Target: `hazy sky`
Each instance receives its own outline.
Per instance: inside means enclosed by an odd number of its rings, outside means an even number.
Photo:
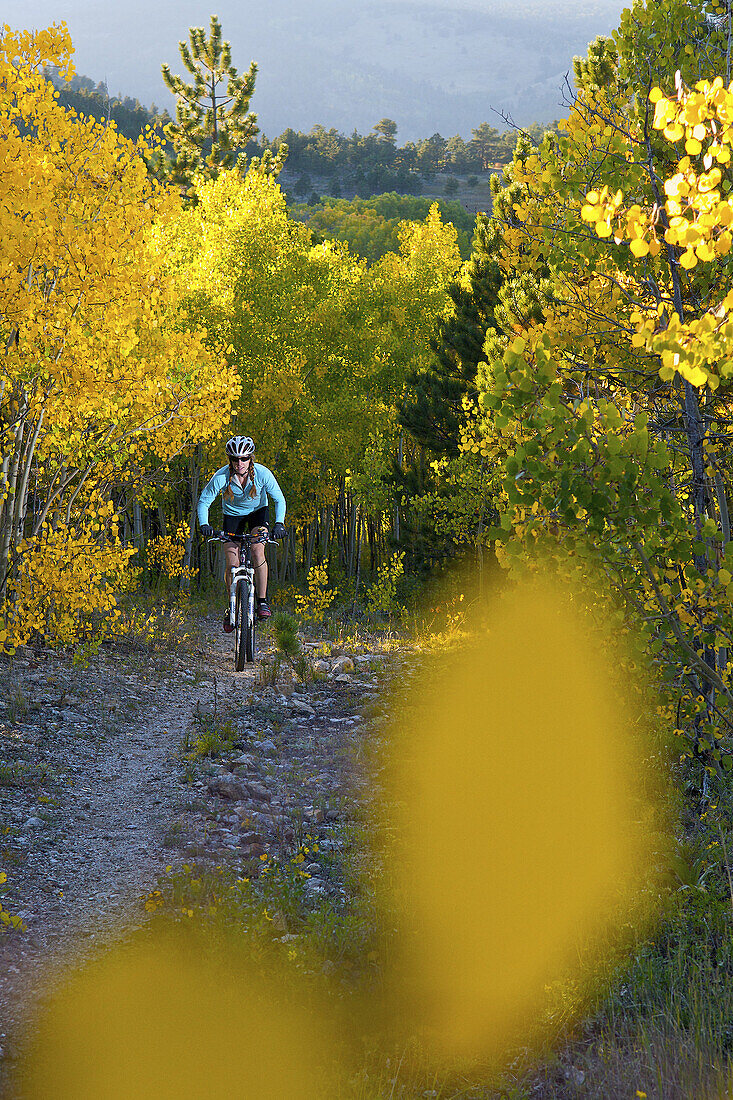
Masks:
[[[208,25],[212,8],[219,14],[226,37],[232,42],[234,62],[241,72],[254,57],[261,66],[253,106],[259,113],[262,130],[272,136],[286,125],[309,129],[315,122],[348,127],[347,115],[354,126],[370,125],[385,114],[406,122],[401,138],[417,128],[424,135],[441,126],[457,132],[490,116],[466,97],[476,96],[476,80],[486,73],[486,95],[494,103],[496,56],[475,53],[491,43],[491,18],[519,21],[519,36],[531,60],[550,54],[536,72],[524,70],[524,60],[510,54],[513,32],[495,49],[505,50],[510,71],[507,86],[513,81],[531,87],[534,81],[553,79],[570,67],[573,53],[584,52],[587,42],[598,33],[608,33],[617,22],[625,0],[1,0],[0,20],[14,28],[37,28],[65,20],[75,46],[75,70],[97,82],[106,82],[110,94],[131,95],[147,105],[173,106],[161,79],[160,62],[169,63],[174,72],[182,72],[178,43],[192,25]],[[483,39],[464,28],[457,36],[432,29],[425,8],[476,14],[482,18]],[[561,13],[565,18],[554,25],[570,28],[567,49],[564,43],[546,49],[543,20]],[[409,49],[415,31],[415,52],[411,68],[403,53],[389,58],[380,36],[391,35],[393,42],[400,38]],[[443,100],[425,104],[426,110],[419,114],[422,80],[443,94]],[[348,38],[350,24],[357,20],[353,41]],[[364,102],[364,117],[357,117],[360,102]],[[392,24],[401,23],[396,40]],[[411,103],[417,106],[408,125]]]

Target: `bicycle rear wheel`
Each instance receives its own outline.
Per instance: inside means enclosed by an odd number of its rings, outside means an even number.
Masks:
[[[245,579],[238,581],[236,588],[235,617],[235,671],[243,671],[247,660],[251,660],[247,653],[249,587]]]

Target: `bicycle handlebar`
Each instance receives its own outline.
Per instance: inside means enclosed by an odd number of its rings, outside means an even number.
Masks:
[[[213,536],[206,540],[209,542],[242,542],[249,540],[251,544],[262,544],[279,545],[279,540],[261,536],[252,536],[251,534],[239,535],[222,531],[216,531]]]

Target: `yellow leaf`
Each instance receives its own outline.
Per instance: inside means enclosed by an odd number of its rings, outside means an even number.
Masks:
[[[664,135],[669,140],[674,142],[679,140],[685,135],[685,129],[680,123],[674,122],[664,127]]]
[[[650,250],[647,242],[641,238],[635,238],[630,245],[630,250],[635,257],[640,258],[648,254]]]

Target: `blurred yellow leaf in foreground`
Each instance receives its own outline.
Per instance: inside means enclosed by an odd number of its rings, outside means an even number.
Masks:
[[[440,1059],[468,1056],[500,1058],[511,1043],[531,1042],[548,1013],[548,991],[567,981],[582,985],[610,943],[619,944],[619,930],[640,919],[640,895],[651,896],[653,850],[664,846],[664,815],[648,793],[660,780],[645,781],[650,771],[643,742],[630,737],[631,716],[600,651],[569,598],[530,583],[499,600],[479,641],[433,663],[406,700],[407,726],[394,724],[389,803],[393,804],[386,849],[392,853],[393,895],[388,900],[403,931],[401,957],[394,983],[403,1018],[423,1030],[427,1042]]]
[[[233,947],[225,966],[207,951],[198,959],[191,944],[166,939],[119,948],[80,970],[54,1000],[40,1028],[30,1060],[28,1096],[38,1100],[139,1100],[230,1100],[233,1096],[255,1100],[314,1100],[329,1094],[329,1067],[333,1059],[332,1035],[322,1004],[311,1001],[306,987],[297,992],[273,978],[265,980]]]

